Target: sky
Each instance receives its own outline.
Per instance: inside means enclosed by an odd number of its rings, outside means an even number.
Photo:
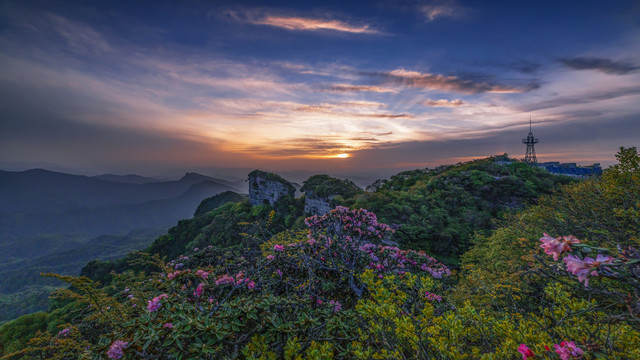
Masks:
[[[531,117],[538,160],[610,165],[619,146],[637,146],[640,135],[640,3],[636,1],[434,1],[430,0],[312,1],[47,1],[2,1],[0,9],[0,169],[17,170],[39,167],[87,173],[132,173],[151,175],[186,169],[258,168],[275,171],[302,171],[336,173],[388,173],[452,163],[503,153],[522,159]]]

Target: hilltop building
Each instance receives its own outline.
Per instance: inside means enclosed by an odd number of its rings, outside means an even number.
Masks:
[[[597,175],[602,175],[602,169],[599,163],[595,163],[591,165],[587,166],[579,166],[575,163],[546,162],[544,163],[539,163],[536,165],[540,168],[544,169],[553,174],[570,176],[575,177],[585,177]]]
[[[526,139],[522,139],[522,143],[527,145],[525,157],[522,161],[546,170],[552,174],[569,176],[574,177],[585,177],[603,174],[599,162],[588,166],[579,166],[575,163],[546,162],[542,163],[538,163],[535,151],[535,146],[539,141],[539,139],[534,137],[532,130],[532,122],[530,116],[530,130]]]

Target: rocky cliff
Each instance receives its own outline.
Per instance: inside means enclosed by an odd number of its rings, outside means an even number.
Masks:
[[[249,174],[249,194],[250,204],[253,205],[268,204],[272,206],[283,196],[288,195],[293,197],[295,193],[295,189],[292,184],[280,176],[276,174],[271,173],[258,170],[255,170]]]

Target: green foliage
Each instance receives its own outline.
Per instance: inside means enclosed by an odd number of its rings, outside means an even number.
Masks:
[[[526,292],[540,291],[549,280],[532,274],[532,270],[539,270],[544,266],[535,258],[543,254],[539,240],[544,232],[554,236],[572,234],[587,244],[616,250],[617,245],[623,247],[632,246],[637,249],[640,245],[640,170],[637,165],[639,156],[635,148],[623,149],[619,154],[620,164],[606,170],[602,178],[594,178],[564,187],[560,192],[540,198],[538,204],[527,209],[519,214],[508,216],[503,223],[505,225],[489,236],[477,235],[472,249],[462,257],[463,270],[460,275],[460,283],[453,295],[459,299],[468,299],[476,303],[491,303],[499,307],[511,301],[510,297],[502,298],[497,294],[502,293],[504,287]]]
[[[339,195],[345,198],[352,197],[362,191],[356,184],[349,180],[343,180],[331,177],[325,174],[317,175],[312,176],[305,181],[301,189],[307,196],[312,196],[324,198],[333,195]]]
[[[199,205],[194,213],[194,217],[200,216],[225,204],[230,203],[235,203],[244,201],[247,197],[231,191],[226,191],[203,200]]]
[[[545,171],[522,163],[503,165],[496,163],[494,158],[488,158],[454,166],[444,166],[432,170],[428,169],[408,171],[397,174],[387,181],[382,181],[374,192],[355,196],[348,204],[356,208],[366,208],[376,213],[383,222],[398,225],[395,240],[400,244],[409,248],[423,249],[440,256],[451,257],[454,263],[458,256],[470,248],[474,233],[487,235],[496,227],[493,220],[503,218],[506,214],[533,202],[541,195],[550,193],[562,185],[576,181],[566,177],[552,175]]]
[[[16,318],[20,315],[34,313],[40,310],[47,309],[49,305],[49,295],[56,287],[40,286],[30,286],[19,292],[0,296],[0,324],[9,320]]]

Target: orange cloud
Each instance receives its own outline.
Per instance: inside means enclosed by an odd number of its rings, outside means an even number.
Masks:
[[[331,92],[357,92],[364,91],[368,92],[385,93],[397,93],[398,91],[394,89],[386,87],[366,85],[358,85],[340,84],[336,84],[327,89]]]
[[[531,89],[521,89],[509,86],[489,84],[490,83],[462,79],[455,76],[447,76],[440,74],[423,73],[401,69],[397,69],[390,72],[385,72],[374,74],[382,76],[386,78],[391,82],[414,88],[421,88],[427,90],[433,90],[455,92],[469,94],[473,94],[486,92],[493,93],[522,93]]]
[[[428,99],[424,101],[423,100],[422,104],[427,106],[438,107],[458,107],[464,104],[463,100],[458,99],[454,100],[440,99],[436,100]]]
[[[380,34],[380,32],[372,28],[368,25],[356,26],[337,20],[327,20],[307,18],[297,17],[287,17],[283,16],[267,15],[264,18],[252,21],[253,24],[274,26],[291,30],[313,31],[324,30],[331,30],[343,32],[362,34]]]

